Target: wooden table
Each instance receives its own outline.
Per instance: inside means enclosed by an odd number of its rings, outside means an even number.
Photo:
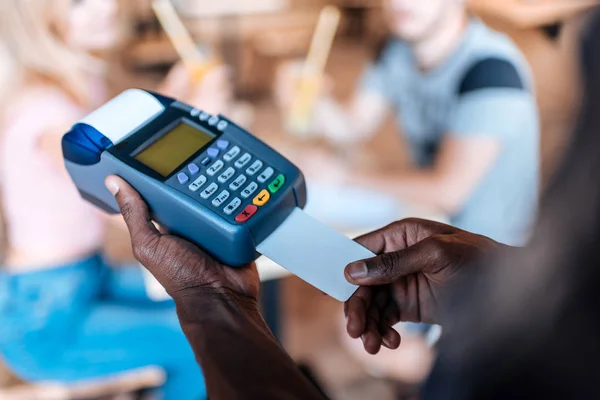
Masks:
[[[557,23],[576,15],[590,10],[600,5],[599,0],[470,0],[469,5],[470,9],[476,14],[485,17],[493,18],[518,28],[525,28],[540,27]]]

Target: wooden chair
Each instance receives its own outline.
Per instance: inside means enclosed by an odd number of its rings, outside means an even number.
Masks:
[[[56,382],[50,382],[31,384],[26,384],[0,389],[0,399],[5,400],[81,400],[104,399],[137,399],[135,393],[146,390],[160,387],[165,381],[165,374],[163,370],[157,367],[147,367],[136,370],[129,371],[107,377],[67,384]],[[145,397],[149,400],[152,397]]]

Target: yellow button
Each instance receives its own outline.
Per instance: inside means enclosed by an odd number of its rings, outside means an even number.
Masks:
[[[262,190],[253,200],[253,204],[257,206],[262,206],[266,204],[270,199],[270,193],[266,190]]]

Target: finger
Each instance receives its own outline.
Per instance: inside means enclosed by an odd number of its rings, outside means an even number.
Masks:
[[[355,239],[360,244],[376,254],[401,250],[405,249],[433,235],[439,235],[448,234],[458,231],[454,227],[432,221],[410,218],[395,222],[376,231],[366,234]]]
[[[421,322],[420,308],[421,300],[421,296],[427,291],[419,289],[418,275],[410,275],[403,282],[406,295],[402,303],[402,315],[403,321],[416,323]]]
[[[409,275],[434,270],[441,268],[449,262],[443,249],[434,237],[431,237],[403,250],[383,254],[373,258],[352,263],[347,266],[345,270],[345,274],[347,281],[355,285],[366,286],[382,285],[393,283]]]
[[[361,236],[354,240],[377,255],[380,254],[393,247],[394,242],[393,237],[397,234],[402,234],[403,226],[393,226],[396,224],[392,224],[385,227]],[[401,248],[387,251],[394,251],[405,247],[400,245]]]
[[[161,234],[152,222],[149,210],[146,203],[137,192],[137,191],[122,179],[116,176],[109,176],[105,182],[107,188],[114,195],[129,231],[134,248],[149,243],[152,239],[160,237]]]
[[[393,326],[400,321],[400,313],[398,305],[394,299],[389,301],[387,305],[383,309],[381,316],[381,324],[389,327]]]
[[[372,289],[364,287],[366,288],[359,288],[351,298],[345,303],[345,310],[347,315],[346,328],[349,336],[355,339],[360,337],[365,332],[367,323],[367,314],[371,303],[372,293]]]
[[[366,329],[365,333],[361,337],[365,350],[370,354],[377,354],[381,348],[382,342],[382,338],[379,329],[379,309],[374,305],[372,305],[369,310]]]
[[[389,349],[394,350],[400,346],[401,340],[400,334],[396,330],[391,327],[386,327],[383,331],[382,336],[381,334],[382,340],[382,344]]]

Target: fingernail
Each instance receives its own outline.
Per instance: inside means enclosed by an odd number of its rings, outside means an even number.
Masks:
[[[111,192],[113,196],[117,195],[120,189],[118,184],[116,180],[114,179],[108,179],[106,183],[106,185],[107,189]]]
[[[391,348],[391,344],[387,338],[383,337],[382,336],[382,341],[385,346],[389,348]]]
[[[363,262],[356,262],[348,265],[348,273],[353,279],[357,279],[366,278],[368,275],[368,270],[366,264]]]

